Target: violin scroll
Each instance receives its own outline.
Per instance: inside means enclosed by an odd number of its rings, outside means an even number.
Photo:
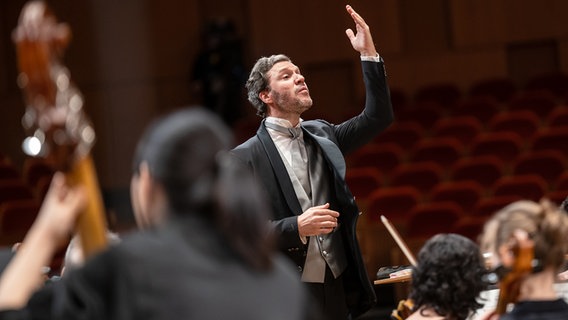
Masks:
[[[391,314],[391,319],[394,320],[403,320],[407,318],[412,314],[414,305],[413,301],[409,299],[403,299],[405,300],[400,300],[398,304],[397,309],[393,310]]]

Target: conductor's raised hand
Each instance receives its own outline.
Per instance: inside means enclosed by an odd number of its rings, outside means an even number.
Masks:
[[[370,56],[374,57],[378,55],[371,35],[369,27],[364,20],[351,6],[347,5],[346,9],[354,21],[356,26],[356,33],[351,29],[346,29],[346,34],[350,41],[354,49],[359,52],[363,56]]]
[[[309,208],[305,212],[298,216],[298,228],[300,236],[304,237],[322,234],[327,234],[333,231],[337,227],[339,214],[337,211],[329,209],[330,205],[327,202],[326,204]]]

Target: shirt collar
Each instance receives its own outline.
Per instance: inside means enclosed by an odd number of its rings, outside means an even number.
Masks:
[[[289,120],[275,117],[270,117],[270,116],[265,118],[265,121],[279,125],[287,128],[291,128],[293,127]],[[296,128],[300,127],[300,123],[301,124],[303,120],[301,117],[300,120]]]

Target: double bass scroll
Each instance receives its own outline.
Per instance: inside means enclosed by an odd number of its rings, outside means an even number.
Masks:
[[[13,39],[15,43],[19,69],[18,84],[23,92],[26,110],[21,122],[29,135],[23,143],[24,152],[32,156],[42,156],[55,168],[66,173],[66,179],[69,184],[80,184],[86,189],[88,202],[85,211],[78,217],[77,230],[85,257],[89,256],[106,247],[106,222],[103,203],[90,151],[95,141],[94,129],[84,111],[82,96],[71,80],[70,73],[61,61],[64,51],[70,40],[71,34],[70,28],[66,24],[57,22],[56,18],[46,4],[42,1],[30,1],[23,7],[18,24],[13,33]]]

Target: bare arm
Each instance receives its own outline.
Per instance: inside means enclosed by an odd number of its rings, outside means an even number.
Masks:
[[[20,309],[26,304],[33,292],[43,284],[44,279],[40,271],[42,267],[49,264],[58,246],[71,232],[78,214],[85,205],[86,200],[84,191],[79,188],[70,188],[65,185],[64,177],[60,172],[54,175],[52,183],[36,219],[14,257],[0,278],[0,309]]]

